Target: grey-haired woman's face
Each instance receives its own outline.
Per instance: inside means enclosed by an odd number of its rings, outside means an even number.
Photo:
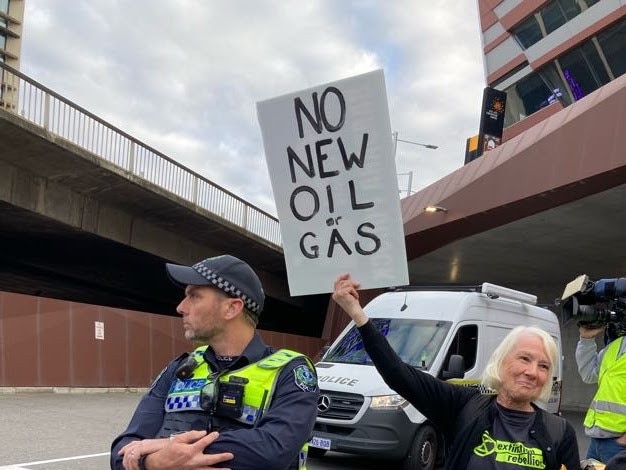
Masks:
[[[504,358],[501,365],[501,374],[502,383],[498,392],[501,404],[514,409],[526,409],[530,412],[530,402],[537,400],[541,395],[544,386],[550,378],[550,361],[541,339],[534,335],[521,335],[511,350]]]

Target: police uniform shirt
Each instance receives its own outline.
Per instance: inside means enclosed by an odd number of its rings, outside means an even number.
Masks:
[[[219,432],[221,437],[207,448],[206,453],[232,452],[235,458],[222,465],[233,470],[272,469],[287,469],[297,458],[301,446],[309,440],[317,414],[317,400],[319,391],[316,383],[302,379],[304,369],[315,377],[315,373],[304,358],[298,357],[289,362],[280,372],[270,406],[253,428]],[[111,452],[111,470],[123,470],[122,458],[116,454],[124,445],[133,440],[154,438],[161,427],[165,415],[164,404],[179,362],[176,360],[171,362],[155,381],[149,391],[141,400],[126,430],[113,441]],[[231,365],[230,370],[236,370],[272,354],[273,349],[264,344],[257,332],[240,357]],[[210,346],[205,353],[205,358],[213,370],[219,370],[219,364]]]

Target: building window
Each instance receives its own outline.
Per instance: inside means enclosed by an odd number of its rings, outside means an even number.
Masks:
[[[566,106],[580,99],[619,76],[626,73],[626,20],[623,20],[560,56],[555,61],[528,75],[507,89],[507,102],[504,126],[507,127],[557,100],[561,101]]]
[[[6,36],[7,22],[5,18],[0,16],[0,50],[6,50]],[[9,0],[0,0],[0,12],[8,14],[8,6]],[[0,60],[4,60],[4,55],[0,53]]]
[[[557,59],[565,79],[571,91],[573,97],[575,102],[610,81],[609,75],[601,59],[598,51],[593,41],[588,42],[574,49]]]
[[[567,94],[566,87],[563,80],[559,74],[554,63],[551,63],[536,72],[532,73],[520,80],[515,84],[505,90],[507,94],[507,99],[504,124],[505,128],[521,120],[539,110],[557,101],[561,101],[564,105],[571,104],[572,100]]]
[[[597,39],[598,43],[613,76],[616,77],[626,73],[626,20],[621,22],[609,28],[598,34]]]
[[[556,0],[548,3],[545,7],[541,9],[539,14],[541,23],[544,29],[544,36],[548,35],[563,25],[568,21],[565,10],[561,6],[562,3],[568,3],[572,5],[578,5],[573,1],[568,1],[564,2]],[[578,10],[575,15],[579,14],[581,10]]]
[[[523,49],[530,47],[581,13],[589,7],[598,2],[600,0],[553,0],[535,13],[526,19],[511,31],[513,35]]]
[[[529,17],[512,31],[514,37],[523,49],[526,49],[534,44],[543,38],[544,34],[540,25],[534,14],[533,16]]]

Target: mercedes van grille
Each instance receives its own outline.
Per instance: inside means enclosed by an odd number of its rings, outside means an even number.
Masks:
[[[318,416],[323,418],[343,420],[350,420],[357,414],[363,405],[364,399],[362,395],[324,390],[320,390],[320,396],[318,402]]]

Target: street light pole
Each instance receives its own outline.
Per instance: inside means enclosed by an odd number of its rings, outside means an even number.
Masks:
[[[393,133],[392,131],[393,141],[393,154],[394,158],[396,157],[397,147],[397,143],[399,142],[408,143],[414,145],[421,146],[428,149],[438,149],[438,145],[420,143],[418,142],[401,139],[398,136],[398,131],[394,131]]]
[[[429,144],[425,144],[417,142],[401,139],[398,138],[398,131],[392,132],[393,140],[393,155],[395,161],[397,150],[397,143],[401,142],[424,147],[428,149],[438,149],[438,145]],[[412,187],[413,171],[409,171],[408,173],[400,173],[397,175],[408,175],[408,182],[407,197],[411,195]]]
[[[393,139],[393,154],[395,160],[397,150],[398,134],[397,130],[392,133]]]
[[[429,149],[438,149],[438,147],[437,145],[429,144],[425,144],[412,141],[405,140],[401,139],[397,139],[397,141],[408,143],[416,145],[422,146]]]

